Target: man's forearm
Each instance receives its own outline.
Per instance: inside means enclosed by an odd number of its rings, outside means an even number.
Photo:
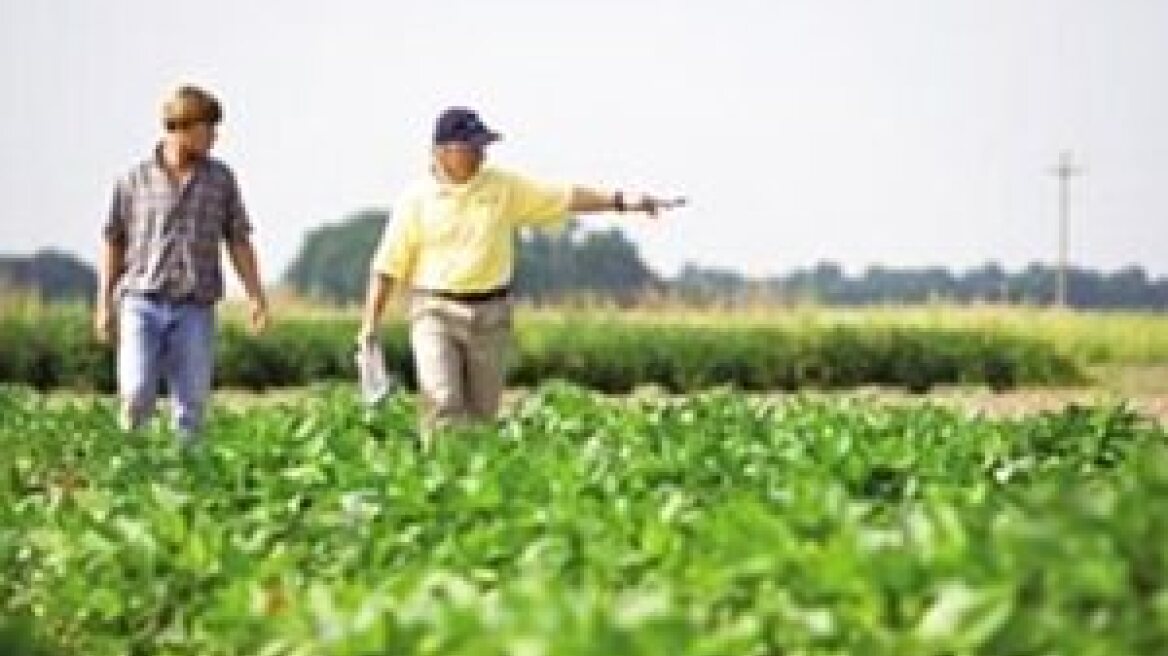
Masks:
[[[374,273],[370,278],[363,313],[363,324],[368,329],[373,329],[379,321],[383,313],[385,304],[393,285],[392,278],[382,274]]]
[[[572,213],[590,213],[615,211],[619,210],[617,192],[599,190],[582,187],[573,187],[568,210]]]
[[[124,243],[104,240],[100,259],[99,296],[97,300],[99,305],[108,305],[112,302],[119,281],[124,272],[125,266],[125,254],[126,248]]]
[[[621,191],[607,191],[575,186],[570,194],[569,212],[578,213],[609,212],[607,211],[645,213],[654,217],[661,211],[677,208],[687,203],[684,198],[661,198],[641,193],[627,194]]]
[[[265,301],[265,295],[260,280],[258,268],[258,260],[251,242],[247,240],[229,242],[228,249],[233,265],[240,279],[249,298],[260,301]]]

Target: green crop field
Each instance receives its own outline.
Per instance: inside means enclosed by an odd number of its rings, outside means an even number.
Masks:
[[[798,396],[772,402],[725,390],[675,397],[608,399],[566,384],[550,384],[523,399],[499,427],[446,435],[431,454],[416,450],[412,398],[405,394],[370,414],[343,388],[312,388],[285,402],[215,410],[203,450],[181,452],[158,426],[132,437],[116,431],[111,400],[65,400],[5,387],[0,397],[0,654],[300,655],[451,654],[545,655],[718,654],[1007,654],[1144,655],[1168,653],[1168,437],[1162,427],[1121,407],[1077,407],[1022,419],[990,420],[926,404],[910,407]]]
[[[124,435],[115,426],[112,352],[92,342],[85,308],[0,302],[0,656],[497,654],[506,656],[646,654],[1135,655],[1168,653],[1168,436],[1163,425],[1133,408],[1160,408],[1168,359],[1168,319],[1158,315],[1081,313],[1016,308],[752,309],[748,311],[521,309],[511,382],[530,391],[510,394],[510,411],[499,425],[444,436],[431,454],[418,451],[412,393],[370,412],[354,400],[352,342],[357,326],[353,311],[284,306],[264,336],[250,337],[228,305],[218,342],[217,399],[203,450],[180,452],[161,420],[139,435]],[[1085,404],[999,415],[977,409],[995,389],[1039,393],[1033,385],[1110,391]],[[392,367],[411,381],[405,326],[391,320],[383,333]],[[894,401],[893,395],[833,393],[869,384],[917,393],[945,385],[946,393]],[[1125,386],[1097,379],[1114,371],[1139,380],[1140,403],[1123,404]]]

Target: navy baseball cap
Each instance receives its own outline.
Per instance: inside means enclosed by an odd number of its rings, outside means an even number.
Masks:
[[[437,119],[434,134],[434,144],[464,143],[479,147],[482,147],[499,140],[502,136],[487,127],[475,111],[464,107],[451,107],[442,112]]]

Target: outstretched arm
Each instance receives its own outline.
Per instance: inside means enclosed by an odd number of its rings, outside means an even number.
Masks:
[[[621,212],[641,212],[656,217],[660,211],[671,209],[685,205],[685,198],[661,198],[645,194],[627,194],[621,191],[604,191],[581,187],[573,187],[569,204],[569,212],[574,213]]]

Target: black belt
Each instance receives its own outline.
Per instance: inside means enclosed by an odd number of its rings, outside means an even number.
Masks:
[[[196,300],[193,295],[175,296],[162,291],[154,290],[148,291],[128,290],[127,293],[153,302],[166,302],[175,304],[192,303],[206,304],[205,302]]]
[[[462,302],[475,303],[496,300],[505,298],[510,295],[510,286],[502,286],[493,289],[469,292],[458,292],[442,290],[420,289],[414,289],[416,293],[442,299]]]

